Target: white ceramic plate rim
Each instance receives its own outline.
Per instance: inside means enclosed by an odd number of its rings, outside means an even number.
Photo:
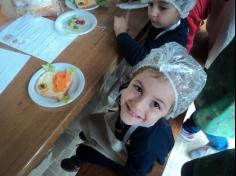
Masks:
[[[94,6],[89,8],[83,9],[77,8],[74,3],[73,3],[69,0],[65,0],[65,3],[68,8],[72,10],[84,10],[88,11],[93,10],[99,7],[99,5]]]
[[[55,28],[59,33],[71,36],[80,35],[86,34],[93,30],[96,26],[97,24],[97,20],[95,16],[89,12],[81,10],[72,10],[74,11],[69,11],[62,14],[56,19],[55,24]],[[82,16],[88,18],[88,19],[92,24],[92,25],[88,30],[81,32],[82,31],[74,32],[69,30],[69,29],[67,30],[65,25],[63,23],[63,19],[64,21],[67,17],[74,16],[72,15]]]
[[[31,99],[37,104],[43,107],[52,108],[54,108],[64,106],[70,103],[80,96],[84,88],[85,84],[85,79],[83,74],[81,70],[75,66],[67,63],[55,63],[53,64],[55,67],[56,71],[62,71],[72,67],[75,68],[75,72],[73,74],[73,81],[68,91],[68,96],[69,94],[70,98],[68,101],[68,102],[59,101],[49,98],[42,96],[36,91],[35,86],[38,79],[45,71],[43,68],[39,69],[32,77],[29,83],[28,88],[28,92]]]
[[[116,6],[120,8],[120,9],[129,10],[143,8],[148,7],[148,3],[142,3],[138,1],[133,1],[135,2],[121,3],[117,4]]]

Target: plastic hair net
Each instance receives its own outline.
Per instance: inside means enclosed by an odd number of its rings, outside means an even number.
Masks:
[[[172,4],[173,4],[180,14],[181,18],[183,19],[187,17],[189,13],[193,8],[195,6],[196,0],[165,0],[168,2]]]
[[[172,112],[165,118],[174,118],[185,111],[195,99],[201,91],[205,85],[207,76],[205,72],[199,63],[191,56],[187,52],[185,48],[175,42],[171,42],[166,44],[159,48],[151,50],[150,54],[146,56],[144,60],[135,65],[133,69],[133,73],[137,71],[141,68],[147,67],[156,68],[165,75],[167,79],[170,83],[174,91],[175,97],[175,101],[174,106]]]

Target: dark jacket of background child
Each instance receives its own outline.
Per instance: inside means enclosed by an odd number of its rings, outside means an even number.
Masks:
[[[164,164],[166,157],[173,147],[174,143],[174,138],[172,132],[171,127],[168,121],[163,118],[158,121],[154,126],[148,128],[142,127],[138,127],[132,134],[126,143],[126,148],[128,153],[128,157],[125,170],[125,174],[129,176],[138,175],[136,176],[141,176],[145,175],[151,171],[153,165],[156,161],[161,164]],[[116,123],[116,129],[115,134],[116,138],[122,141],[126,133],[130,126],[124,124],[118,119]]]
[[[186,24],[185,19],[183,19],[178,27],[173,30],[168,31],[159,37],[155,40],[155,39],[160,33],[164,31],[164,29],[159,29],[152,27],[150,29],[146,40],[143,46],[139,44],[136,40],[131,37],[130,37],[128,33],[121,33],[121,34],[117,36],[117,43],[119,52],[121,56],[125,58],[128,63],[132,66],[136,65],[139,61],[143,60],[146,55],[152,50],[150,49],[158,48],[166,43],[172,42],[176,42],[180,44],[185,47],[186,45],[188,32],[188,28]]]

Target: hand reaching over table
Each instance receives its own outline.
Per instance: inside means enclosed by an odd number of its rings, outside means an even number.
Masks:
[[[115,16],[114,19],[114,31],[116,36],[117,36],[121,33],[129,31],[128,30],[128,22],[126,18],[124,17],[119,17]]]

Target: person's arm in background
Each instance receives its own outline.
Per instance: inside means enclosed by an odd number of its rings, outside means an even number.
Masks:
[[[235,0],[211,0],[211,11],[209,15],[208,16],[206,27],[208,33],[209,49],[207,61],[205,65],[206,68],[209,68],[210,66],[225,47],[229,45],[229,44],[233,39],[235,35]]]
[[[185,47],[186,45],[187,32],[187,27],[184,21],[182,21],[180,26],[177,28],[173,30],[169,31],[162,35],[157,39],[155,40],[151,40],[143,45],[140,44],[127,33],[128,29],[127,20],[123,17],[115,17],[114,20],[114,30],[117,37],[117,44],[119,52],[120,55],[125,58],[126,61],[132,66],[136,65],[139,61],[143,60],[147,54],[149,54],[152,49],[157,48],[169,42],[176,42],[180,44]]]
[[[119,52],[120,55],[125,58],[128,63],[132,66],[133,66],[140,60],[146,56],[149,51],[145,48],[143,47],[128,34],[128,23],[126,18],[122,17],[114,17],[114,31],[117,38],[117,44]]]
[[[195,6],[191,12],[190,10],[189,16],[188,16],[186,21],[189,29],[189,33],[188,33],[186,49],[195,58],[199,61],[201,65],[204,65],[206,61],[208,54],[208,36],[207,32],[205,28],[204,20],[206,20],[210,11],[211,4],[211,0],[197,0]]]
[[[187,48],[190,52],[191,55],[203,65],[207,68],[209,68],[219,54],[232,40],[235,35],[235,0],[197,0],[196,6],[194,8],[190,13],[187,19],[187,23],[189,27],[189,32]],[[202,20],[206,20],[206,26],[205,33],[199,32]]]

